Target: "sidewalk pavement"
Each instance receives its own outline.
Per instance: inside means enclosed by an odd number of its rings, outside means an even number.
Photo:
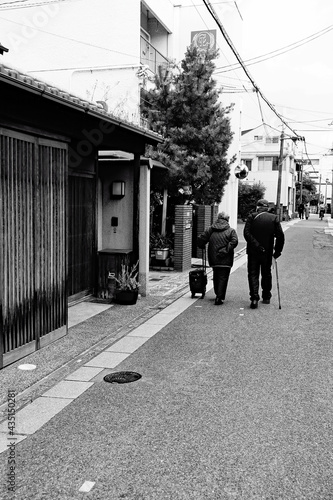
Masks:
[[[103,304],[84,302],[69,308],[69,331],[67,336],[7,367],[0,372],[1,387],[0,398],[0,428],[0,453],[6,449],[8,438],[6,424],[8,405],[8,391],[15,392],[15,407],[18,417],[18,441],[25,439],[28,435],[33,433],[88,388],[103,375],[115,367],[158,331],[193,303],[188,284],[188,270],[183,272],[169,271],[151,271],[150,276],[150,295],[139,300],[135,306],[126,307],[115,304]],[[233,271],[246,262],[245,243],[243,236],[244,222],[237,225],[237,231],[239,239]],[[212,288],[211,269],[208,269],[208,291]],[[299,220],[295,219],[283,224],[285,230]],[[35,369],[22,371],[22,365],[34,365]],[[202,260],[194,259],[192,263],[196,264]]]

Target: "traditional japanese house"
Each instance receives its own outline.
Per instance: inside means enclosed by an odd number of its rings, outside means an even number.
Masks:
[[[149,167],[139,161],[146,144],[156,145],[163,139],[153,132],[119,119],[106,112],[103,108],[0,64],[0,290],[0,369],[61,337],[67,333],[68,302],[94,292],[98,278],[97,254],[104,247],[133,253],[133,259],[142,258],[141,275],[146,272],[146,259],[149,225]],[[119,163],[108,170],[104,165],[100,176],[98,157],[100,151],[133,153],[133,161],[123,166]],[[112,189],[121,189],[120,198],[112,195]],[[111,215],[117,222],[117,233],[112,226]]]

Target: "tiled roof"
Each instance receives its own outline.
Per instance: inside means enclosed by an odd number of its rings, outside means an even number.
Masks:
[[[114,123],[142,134],[147,135],[159,141],[163,140],[162,136],[152,131],[126,120],[118,118],[118,117],[104,110],[103,107],[83,99],[78,96],[69,93],[57,87],[40,80],[39,80],[16,69],[0,64],[0,80],[8,82],[34,92],[39,93],[44,96],[52,99],[53,98],[68,106],[75,107],[101,118],[112,121]]]

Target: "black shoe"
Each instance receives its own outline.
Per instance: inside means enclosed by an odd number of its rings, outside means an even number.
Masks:
[[[222,305],[223,304],[223,300],[219,298],[216,298],[215,301],[215,305]]]
[[[264,304],[270,304],[270,299],[263,299],[262,302]]]
[[[255,309],[258,308],[258,301],[256,300],[252,300],[250,306],[251,309]]]

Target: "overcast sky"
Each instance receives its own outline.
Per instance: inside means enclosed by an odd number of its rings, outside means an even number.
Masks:
[[[255,82],[265,96],[298,134],[306,137],[308,150],[318,154],[323,154],[333,147],[333,53],[333,0],[236,0],[242,20],[243,44],[236,48],[244,61],[269,53],[300,42],[301,46],[292,50],[286,48],[287,52],[276,57],[269,55],[266,61],[255,64],[247,63],[247,67]],[[243,115],[243,128],[251,128],[261,123],[261,116],[256,94],[244,94]],[[266,104],[261,103],[265,122],[276,126],[278,122]],[[247,88],[251,86],[242,70],[224,73],[225,76],[239,77]],[[303,39],[314,37],[318,37],[305,43]]]

